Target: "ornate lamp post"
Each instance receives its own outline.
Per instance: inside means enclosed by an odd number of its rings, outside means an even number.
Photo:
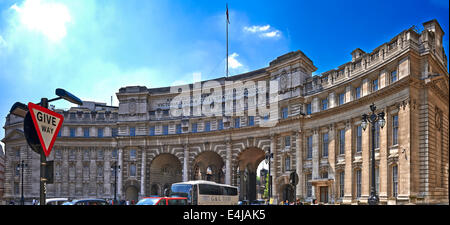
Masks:
[[[120,165],[117,165],[117,162],[114,162],[114,165],[111,166],[111,170],[114,171],[115,180],[114,183],[114,204],[117,204],[117,170],[121,171],[120,170]]]
[[[384,118],[384,112],[381,112],[377,114],[375,113],[376,107],[373,102],[370,106],[371,111],[372,111],[370,115],[365,114],[364,113],[362,117],[362,121],[361,125],[364,131],[367,127],[368,123],[372,124],[371,125],[372,137],[372,150],[371,155],[372,159],[371,172],[372,176],[371,183],[371,192],[370,196],[368,200],[369,205],[377,205],[379,201],[379,197],[377,195],[375,185],[375,126],[377,122],[381,128],[383,128],[386,122]]]
[[[19,170],[21,170],[21,201],[20,199],[21,205],[24,205],[24,189],[23,191],[24,187],[24,168],[27,167],[27,164],[24,163],[24,160],[22,160],[20,164],[18,164],[16,169]]]
[[[266,155],[265,158],[265,162],[268,164],[269,168],[268,172],[269,176],[269,181],[268,192],[269,202],[272,196],[272,184],[271,167],[271,160],[273,157],[273,153],[271,153],[271,149],[269,147],[269,151]]]

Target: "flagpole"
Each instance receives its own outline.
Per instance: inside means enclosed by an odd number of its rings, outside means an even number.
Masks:
[[[226,57],[226,77],[228,77],[228,72],[229,74],[228,67],[228,26],[229,20],[228,15],[229,17],[228,10],[228,4],[227,7],[227,12],[226,27],[226,53],[227,54]]]

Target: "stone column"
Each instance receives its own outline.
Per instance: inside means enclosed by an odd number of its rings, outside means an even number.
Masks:
[[[319,146],[318,129],[316,128],[311,131],[313,132],[312,139],[312,180],[320,179],[319,168]],[[312,193],[313,199],[316,195],[316,188],[313,184],[312,189]]]
[[[104,152],[104,174],[103,183],[104,191],[103,195],[106,196],[112,196],[111,193],[112,193],[111,190],[111,149],[105,149]]]
[[[380,129],[380,143],[379,162],[378,167],[379,189],[379,193],[377,193],[379,197],[381,204],[386,204],[388,199],[387,193],[388,175],[388,169],[387,160],[389,148],[392,142],[389,139],[389,134],[391,130],[388,129],[392,127],[391,113],[385,110],[385,116],[386,124],[384,128]]]
[[[303,173],[303,134],[301,131],[297,131],[296,133],[295,131],[296,139],[296,171],[299,177],[299,181],[296,187],[296,192],[297,198],[302,199],[303,197],[304,178]]]
[[[328,176],[330,179],[334,179],[334,183],[332,184],[331,191],[331,198],[330,200],[332,204],[333,202],[334,204],[336,195],[335,190],[337,190],[336,185],[339,183],[336,179],[335,165],[336,163],[336,155],[335,146],[336,148],[335,141],[335,131],[334,124],[329,125],[328,136],[328,159],[329,165],[330,167]]]
[[[410,102],[405,101],[400,108],[398,115],[398,125],[399,123],[398,138],[399,143],[398,146],[398,182],[398,194],[397,201],[409,201],[409,197],[411,192],[412,185],[411,184],[411,148],[410,144],[411,138],[410,133],[411,129],[410,116]],[[437,155],[434,163],[439,163],[438,160],[441,161],[441,155]],[[437,171],[434,173],[438,173],[441,171]],[[434,147],[437,148],[438,146]]]
[[[122,189],[123,171],[123,149],[119,149],[118,152],[118,165],[120,166],[120,170],[118,172],[117,191],[117,195],[118,199],[122,199]]]
[[[231,165],[231,156],[232,158],[231,149],[231,140],[227,139],[226,142],[226,164],[225,179],[225,183],[229,185],[231,185],[231,172],[232,174]]]
[[[320,110],[320,102],[318,97],[314,97],[311,103],[311,112],[314,113],[319,112]]]
[[[369,82],[370,84],[370,82],[368,78],[365,78],[362,83],[361,88],[361,97],[363,97],[369,94],[370,92],[369,88],[370,88]]]
[[[353,145],[352,136],[352,120],[347,120],[345,126],[345,172],[344,197],[343,202],[346,203],[351,203],[353,195],[352,191],[353,183],[353,176],[352,159],[353,161],[352,150]]]
[[[352,86],[350,85],[348,86],[346,86],[345,91],[345,103],[347,103],[353,100],[352,91]]]
[[[185,144],[183,146],[184,153],[183,168],[183,182],[185,182],[189,180],[188,171],[189,165],[188,167],[189,159],[189,155],[188,146],[189,145]]]
[[[370,191],[370,177],[371,171],[370,164],[371,156],[370,158],[372,145],[371,140],[371,126],[372,126],[369,122],[365,130],[362,130],[362,168],[361,174],[362,178],[361,183],[361,196],[360,201],[364,203],[367,203]],[[364,107],[367,108],[369,107]]]
[[[141,173],[141,182],[140,193],[141,197],[144,197],[146,195],[145,190],[145,181],[146,163],[146,149],[143,149],[142,152],[142,156]]]

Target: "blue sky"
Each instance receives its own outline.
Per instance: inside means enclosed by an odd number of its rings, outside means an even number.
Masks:
[[[0,0],[0,124],[4,125],[6,116],[14,102],[38,102],[41,97],[53,98],[55,88],[64,88],[82,99],[110,103],[110,96],[114,96],[113,105],[118,104],[115,94],[121,86],[140,85],[151,87],[169,86],[175,82],[192,82],[192,74],[201,74],[201,80],[225,76],[226,43],[225,26],[225,5],[228,1],[230,13],[229,38],[230,74],[238,74],[268,66],[270,61],[287,52],[301,50],[311,59],[318,68],[317,73],[325,72],[351,60],[350,52],[356,48],[369,52],[402,31],[414,25],[421,27],[423,22],[436,18],[446,33],[444,40],[445,52],[449,53],[449,2],[439,0],[411,1],[262,1],[163,0],[159,1],[71,0],[52,1],[48,0]],[[62,101],[54,102],[57,108],[68,108],[72,105]],[[4,138],[4,130],[0,128],[0,139]]]

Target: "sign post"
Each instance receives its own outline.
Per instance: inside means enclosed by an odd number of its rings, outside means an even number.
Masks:
[[[37,136],[39,138],[40,146],[34,145],[36,149],[35,149],[40,155],[40,204],[45,206],[46,198],[46,191],[47,175],[46,177],[47,163],[46,158],[50,154],[57,135],[61,127],[63,120],[63,116],[59,114],[48,109],[48,98],[41,98],[40,106],[32,103],[28,103],[29,113],[32,119]]]

